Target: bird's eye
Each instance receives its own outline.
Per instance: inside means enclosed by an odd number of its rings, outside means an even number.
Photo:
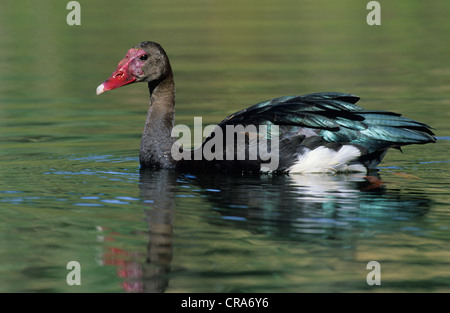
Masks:
[[[138,58],[143,61],[144,61],[148,59],[148,55],[146,54],[143,55]]]

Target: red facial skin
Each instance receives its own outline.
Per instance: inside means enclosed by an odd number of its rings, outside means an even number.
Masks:
[[[127,54],[124,59],[120,61],[117,68],[113,74],[102,84],[98,86],[97,91],[97,95],[109,90],[115,89],[128,84],[135,82],[144,75],[143,70],[142,72],[141,68],[145,61],[139,58],[147,53],[142,49],[131,48],[133,49],[128,50]]]

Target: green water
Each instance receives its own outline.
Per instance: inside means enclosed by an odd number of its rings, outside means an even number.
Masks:
[[[235,1],[201,0],[183,1],[81,1],[81,26],[68,26],[66,1],[1,1],[0,13],[0,292],[114,292],[137,291],[176,292],[450,292],[449,212],[450,116],[449,1],[381,1],[381,26],[367,26],[367,1],[354,0],[344,1]],[[95,88],[108,77],[129,48],[146,39],[163,44],[171,60],[177,86],[177,124],[193,124],[193,116],[201,116],[204,123],[218,123],[223,117],[252,104],[279,96],[325,91],[349,92],[363,97],[359,104],[369,109],[391,110],[434,126],[439,141],[434,145],[404,147],[404,153],[392,150],[379,166],[382,184],[372,185],[361,176],[292,175],[288,177],[257,177],[197,176],[186,173],[139,171],[138,150],[148,102],[148,89],[143,85],[131,85],[96,97]],[[71,286],[66,283],[68,261],[77,261],[81,266],[81,286]],[[381,285],[367,285],[367,262],[376,260],[381,266]]]

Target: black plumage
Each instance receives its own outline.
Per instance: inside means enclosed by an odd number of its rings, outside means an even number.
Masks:
[[[338,151],[344,145],[353,145],[361,151],[361,155],[357,161],[369,168],[375,167],[381,160],[388,148],[399,148],[404,145],[413,144],[423,144],[437,141],[429,125],[403,117],[399,114],[391,112],[366,110],[356,104],[360,98],[351,94],[327,92],[296,96],[286,96],[259,103],[230,115],[219,124],[225,134],[227,125],[280,125],[280,160],[279,171],[285,171],[296,162],[301,154],[322,146]],[[255,164],[254,169],[260,164]],[[206,143],[210,138],[205,139]]]

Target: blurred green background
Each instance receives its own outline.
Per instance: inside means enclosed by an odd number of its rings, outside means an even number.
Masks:
[[[405,154],[391,152],[380,166],[390,197],[370,198],[387,210],[355,212],[354,223],[341,217],[353,211],[341,204],[350,196],[337,190],[308,198],[323,208],[315,213],[326,219],[316,221],[328,231],[331,219],[339,235],[333,242],[296,220],[293,235],[281,237],[265,224],[256,232],[235,225],[224,227],[215,213],[221,205],[206,203],[198,187],[185,177],[178,178],[172,187],[177,190],[173,269],[169,291],[368,291],[365,281],[365,263],[375,258],[388,264],[382,280],[387,291],[448,291],[448,204],[450,116],[450,2],[414,0],[381,1],[381,26],[369,26],[366,22],[368,0],[294,0],[189,0],[81,1],[81,26],[69,26],[66,22],[68,1],[44,0],[1,0],[0,5],[0,203],[2,210],[0,252],[0,291],[75,291],[65,284],[65,263],[74,258],[83,264],[83,291],[122,291],[118,284],[125,278],[109,267],[97,264],[98,254],[110,246],[97,239],[96,225],[106,225],[124,235],[110,234],[123,250],[145,250],[147,238],[140,236],[143,203],[149,202],[140,193],[138,149],[148,103],[148,89],[143,85],[131,85],[96,97],[95,90],[114,70],[129,48],[144,40],[156,41],[164,47],[171,61],[177,88],[176,123],[192,125],[194,116],[202,116],[204,124],[217,123],[230,114],[255,103],[280,96],[326,91],[348,92],[362,97],[360,105],[366,108],[394,111],[433,126],[439,139],[437,144],[405,148]],[[424,216],[390,216],[389,203],[401,210],[425,199]],[[257,190],[249,199],[257,204],[262,199],[293,203],[280,197],[275,185],[269,184],[264,188],[273,192],[265,199]],[[367,199],[355,191],[350,198],[355,210],[362,209]],[[307,193],[295,183],[286,183],[287,187]],[[419,199],[398,202],[405,194]],[[296,233],[305,230],[307,240]]]

